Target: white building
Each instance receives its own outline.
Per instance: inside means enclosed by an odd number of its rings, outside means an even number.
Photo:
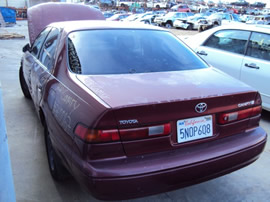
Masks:
[[[8,6],[9,7],[21,8],[29,6],[28,5],[28,1],[30,0],[1,0],[0,2],[0,6],[4,7]]]
[[[0,6],[4,7],[8,6],[9,7],[21,8],[34,6],[34,5],[45,2],[73,2],[71,1],[75,2],[77,0],[0,0]]]

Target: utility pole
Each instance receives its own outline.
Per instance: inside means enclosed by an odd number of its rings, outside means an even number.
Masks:
[[[6,7],[8,7],[8,0],[6,0]]]

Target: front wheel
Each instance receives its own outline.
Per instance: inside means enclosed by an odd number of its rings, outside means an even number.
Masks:
[[[166,23],[165,26],[166,28],[171,29],[172,27],[171,23]]]
[[[50,172],[53,178],[58,181],[61,181],[67,178],[69,175],[68,171],[66,169],[62,163],[60,158],[59,157],[56,153],[53,147],[51,140],[50,134],[46,125],[45,126],[44,131],[46,148],[49,167]]]
[[[186,28],[189,30],[193,30],[193,25],[191,24]]]
[[[25,98],[30,99],[31,99],[31,95],[29,91],[28,87],[24,78],[22,67],[22,65],[19,70],[19,78],[21,89],[25,97]]]

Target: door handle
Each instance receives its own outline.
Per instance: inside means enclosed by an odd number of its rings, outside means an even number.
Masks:
[[[197,54],[207,56],[208,54],[204,51],[197,51]]]
[[[250,63],[250,64],[245,63],[245,66],[250,68],[259,69],[261,68],[254,63]]]

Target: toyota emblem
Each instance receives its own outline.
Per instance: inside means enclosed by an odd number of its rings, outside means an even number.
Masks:
[[[205,103],[200,103],[195,106],[195,110],[197,113],[201,113],[205,112],[207,108],[207,104]]]

